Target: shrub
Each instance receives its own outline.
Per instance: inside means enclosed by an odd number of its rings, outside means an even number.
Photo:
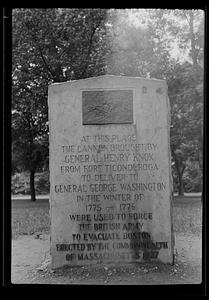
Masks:
[[[19,195],[17,194],[24,195],[29,195],[30,193],[30,188],[29,173],[25,172],[21,173],[16,173],[16,174],[12,176],[11,189],[11,193],[14,195]],[[49,172],[47,171],[39,173],[37,173],[35,175],[35,189],[37,194],[48,194],[49,192],[49,185],[50,187],[49,180]]]

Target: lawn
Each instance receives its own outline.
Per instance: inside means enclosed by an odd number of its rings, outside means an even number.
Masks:
[[[31,235],[39,232],[48,233],[49,233],[50,228],[50,224],[49,209],[47,206],[35,207],[37,206],[31,206],[33,207],[29,207],[23,208],[25,207],[17,208],[18,207],[13,208],[12,213],[12,238],[16,238],[20,235]]]
[[[25,202],[25,204],[18,207],[18,205],[12,208],[12,238],[16,238],[20,235],[30,235],[41,232],[44,233],[49,233],[50,228],[50,224],[49,209],[48,205],[43,205],[39,203],[31,203]],[[187,196],[188,204],[174,203],[173,212],[173,220],[174,230],[176,233],[180,233],[195,234],[200,235],[202,231],[202,208],[201,201],[189,202],[189,198]]]
[[[198,203],[186,204],[180,204],[174,205],[173,212],[173,219],[174,231],[177,233],[181,233],[194,234],[201,235],[202,231],[202,205],[200,200]]]

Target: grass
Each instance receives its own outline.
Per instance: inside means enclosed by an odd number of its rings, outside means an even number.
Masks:
[[[35,206],[30,207],[27,203],[27,207],[14,207],[12,210],[12,238],[16,238],[21,235],[29,235],[34,234],[38,232],[48,233],[50,229],[50,225],[49,208],[46,206],[41,207]],[[174,230],[176,233],[201,234],[202,228],[202,213],[201,202],[198,201],[198,203],[192,204],[178,204],[174,205],[173,212],[173,220]]]
[[[14,208],[12,212],[12,238],[16,238],[20,235],[31,235],[40,232],[46,233],[49,232],[50,228],[50,224],[49,209],[46,207],[37,207],[25,208],[21,207],[23,208]]]
[[[177,233],[198,234],[197,235],[201,234],[202,230],[202,210],[201,203],[199,202],[195,204],[183,205],[179,204],[173,207],[173,219],[174,231]]]

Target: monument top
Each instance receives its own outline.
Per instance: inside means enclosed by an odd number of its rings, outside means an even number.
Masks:
[[[97,81],[103,80],[110,79],[110,80],[115,79],[127,81],[127,80],[131,81],[136,80],[146,81],[164,82],[166,85],[166,80],[163,79],[149,78],[130,76],[117,75],[105,74],[106,75],[102,75],[90,77],[82,79],[75,80],[71,80],[63,82],[56,82],[49,85],[50,86],[56,85],[69,84],[77,82],[94,81],[96,80]]]

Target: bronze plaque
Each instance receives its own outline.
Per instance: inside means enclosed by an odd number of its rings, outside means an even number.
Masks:
[[[110,124],[129,124],[133,123],[133,90],[110,90],[106,91],[105,90],[101,91],[82,91],[82,107],[83,121],[83,125],[89,125]]]

